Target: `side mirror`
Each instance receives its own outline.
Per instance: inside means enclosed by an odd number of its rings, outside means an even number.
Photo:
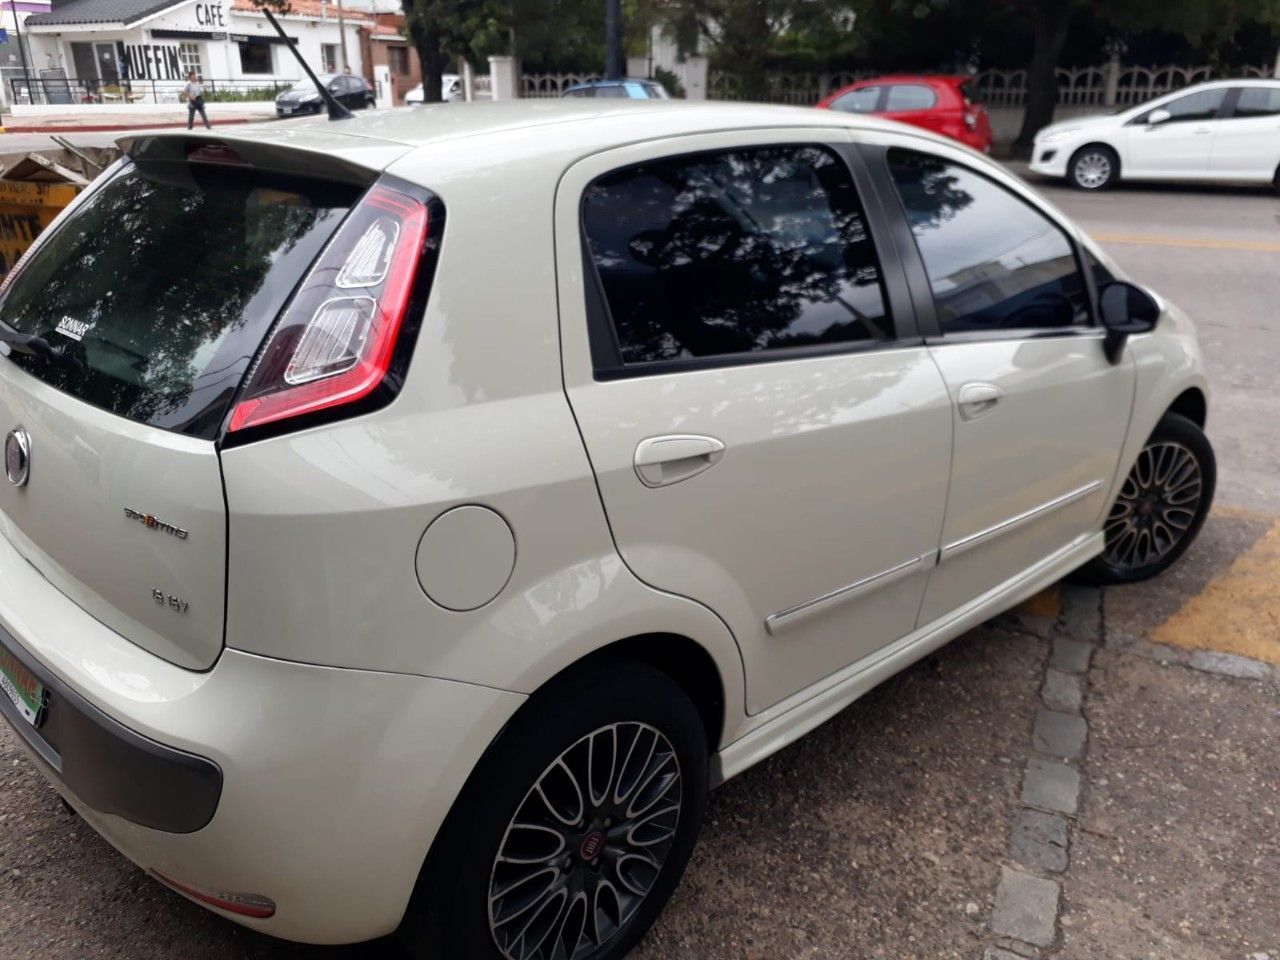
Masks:
[[[1114,281],[1102,287],[1099,296],[1099,310],[1102,324],[1106,331],[1104,347],[1108,360],[1113,363],[1117,362],[1124,344],[1129,336],[1149,332],[1155,328],[1161,313],[1160,305],[1150,293],[1137,285],[1123,281]]]
[[[1152,126],[1166,122],[1171,119],[1172,115],[1168,110],[1162,109],[1155,109],[1147,116],[1147,124]]]

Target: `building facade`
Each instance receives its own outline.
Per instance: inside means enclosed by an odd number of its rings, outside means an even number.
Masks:
[[[23,25],[36,64],[28,102],[94,102],[101,100],[175,101],[189,71],[199,73],[208,91],[224,97],[246,99],[263,96],[305,77],[287,45],[249,0],[54,0],[49,12],[29,15]],[[319,0],[291,0],[289,12],[276,15],[289,40],[317,73],[365,73],[360,32],[375,25],[372,15],[357,11],[345,11],[340,26],[337,5]]]
[[[408,38],[404,15],[396,13],[375,13],[373,23],[361,28],[362,58],[365,65],[365,77],[376,89],[380,106],[399,106],[404,104],[405,94],[422,82],[420,63],[416,52]]]

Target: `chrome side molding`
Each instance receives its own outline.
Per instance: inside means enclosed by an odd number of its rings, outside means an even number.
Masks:
[[[773,635],[812,615],[825,611],[839,604],[863,596],[872,591],[892,584],[916,572],[933,567],[937,555],[934,550],[883,571],[860,580],[831,592],[765,617],[765,626],[768,633]]]
[[[945,545],[941,548],[939,562],[943,562],[991,540],[1015,530],[1050,513],[1088,496],[1103,486],[1103,481],[1098,479],[1040,505],[985,529]]]

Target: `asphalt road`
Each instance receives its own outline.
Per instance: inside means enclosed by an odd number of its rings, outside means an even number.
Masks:
[[[1095,653],[1080,682],[1089,732],[1080,770],[1080,810],[1070,818],[1069,867],[1050,876],[1059,891],[1051,941],[1034,955],[1072,960],[1180,957],[1195,960],[1280,960],[1280,852],[1274,820],[1280,811],[1280,692],[1275,681],[1224,676],[1202,646],[1280,660],[1280,399],[1275,389],[1280,340],[1280,196],[1240,189],[1129,188],[1088,196],[1046,184],[1043,191],[1107,245],[1131,275],[1184,307],[1198,321],[1213,388],[1209,432],[1219,454],[1219,504],[1195,547],[1172,572],[1150,584],[1091,595],[1096,620],[1074,628]],[[1008,945],[997,920],[1037,708],[1055,634],[1074,621],[1069,593],[1066,613],[1055,595],[976,630],[889,682],[803,740],[717,791],[689,874],[635,960],[791,960],[795,958],[981,958]],[[139,957],[191,960],[343,960],[402,956],[390,943],[323,949],[278,943],[213,917],[152,882],[63,809],[4,731],[0,734],[0,953],[12,960]]]

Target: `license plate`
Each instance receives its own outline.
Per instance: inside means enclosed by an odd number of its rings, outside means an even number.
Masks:
[[[35,726],[39,720],[44,706],[44,687],[32,673],[9,651],[0,646],[0,689],[10,700],[25,720]]]

